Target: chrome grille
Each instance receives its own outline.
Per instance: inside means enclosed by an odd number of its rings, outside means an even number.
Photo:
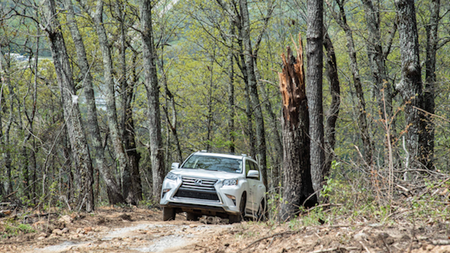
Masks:
[[[194,190],[209,191],[213,191],[215,192],[214,184],[218,181],[214,179],[213,180],[209,179],[198,178],[190,177],[182,177],[182,181],[183,181],[181,186],[180,189],[184,189],[188,190],[189,189]]]
[[[219,201],[217,193],[214,186],[217,180],[189,177],[182,177],[182,184],[174,196],[175,198],[178,197],[188,198],[201,199],[208,200]]]

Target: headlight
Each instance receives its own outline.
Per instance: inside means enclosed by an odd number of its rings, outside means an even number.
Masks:
[[[166,177],[167,178],[165,179],[172,180],[176,181],[179,177],[179,175],[169,172]]]
[[[231,186],[238,185],[238,179],[225,179],[223,182],[223,186]]]

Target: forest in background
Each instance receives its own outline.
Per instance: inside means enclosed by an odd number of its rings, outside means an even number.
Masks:
[[[0,121],[1,156],[0,165],[0,200],[22,206],[44,209],[52,206],[91,211],[96,205],[126,203],[158,204],[161,181],[173,162],[181,161],[194,151],[203,150],[248,154],[258,159],[266,176],[271,203],[277,203],[287,185],[283,181],[283,105],[278,76],[284,66],[281,55],[290,46],[298,45],[298,34],[307,39],[308,3],[301,1],[165,1],[61,1],[47,0],[43,2],[25,1],[2,1],[0,18],[1,74]],[[425,187],[447,183],[450,155],[449,117],[450,111],[449,51],[450,47],[449,2],[434,0],[410,1],[336,1],[324,1],[323,30],[323,99],[324,149],[329,172],[322,192],[331,201],[342,201],[347,189],[359,196],[354,203],[371,201],[384,206],[397,196],[414,194]],[[409,89],[403,80],[402,50],[409,46],[400,35],[406,22],[399,9],[407,2],[416,7],[412,14],[417,22],[417,68],[420,80],[419,90]],[[416,126],[410,119],[422,115]],[[311,101],[307,82],[306,95]],[[305,53],[309,44],[304,42]]]

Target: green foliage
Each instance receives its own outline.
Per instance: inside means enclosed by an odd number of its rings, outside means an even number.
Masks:
[[[5,221],[4,231],[0,233],[0,238],[6,238],[19,235],[21,234],[34,233],[35,231],[32,227],[31,225],[18,223],[17,221],[12,219],[9,219]]]
[[[161,92],[161,106],[162,130],[167,168],[176,158],[176,147],[169,123],[173,123],[172,112],[176,113],[176,127],[183,156],[208,147],[215,151],[228,151],[232,143],[238,153],[249,153],[250,147],[247,130],[256,126],[246,116],[247,101],[239,51],[238,34],[231,36],[229,14],[214,1],[161,1],[153,8],[154,32],[158,58],[156,64]],[[0,181],[11,183],[23,205],[31,206],[35,201],[47,209],[54,206],[62,207],[67,205],[59,199],[59,195],[71,196],[70,205],[79,197],[77,190],[80,186],[69,184],[76,182],[77,168],[71,159],[70,141],[67,137],[54,65],[41,29],[45,25],[40,8],[31,9],[15,3],[16,12],[23,11],[41,24],[20,15],[4,15],[5,22],[0,25],[2,64],[1,110]],[[364,164],[355,148],[362,146],[356,117],[354,88],[352,82],[346,35],[329,14],[330,8],[326,8],[327,31],[334,44],[341,84],[341,102],[336,131],[336,146],[332,172],[321,193],[331,204],[330,209],[304,210],[306,224],[315,224],[318,217],[327,221],[345,215],[352,219],[363,219],[389,220],[397,209],[390,203],[384,203],[380,188],[373,185]],[[112,56],[115,81],[124,79],[134,83],[132,104],[135,140],[141,158],[140,163],[145,193],[149,192],[151,182],[146,88],[143,84],[139,8],[136,2],[116,1],[105,4],[103,17]],[[281,70],[281,52],[301,33],[306,46],[306,27],[304,3],[300,3],[299,8],[292,8],[293,2],[288,1],[285,5],[278,2],[260,43],[255,63],[261,76],[258,88],[265,91],[277,118],[274,124],[265,110],[264,115],[269,163],[273,165],[280,157],[275,151],[273,138],[279,134],[278,118],[281,107],[277,73]],[[367,26],[361,1],[351,0],[344,3],[348,23],[353,33],[364,95],[367,102],[366,113],[369,121],[380,173],[384,172],[385,131],[381,127],[371,70],[368,63],[367,50]],[[435,126],[435,163],[438,172],[449,173],[450,136],[448,119],[450,115],[450,68],[450,44],[440,44],[437,57],[436,108],[434,120]],[[95,27],[89,14],[75,1],[76,19],[86,50],[97,98],[101,98],[104,90],[102,56]],[[83,79],[77,61],[74,43],[66,23],[65,12],[59,12],[58,16],[71,63],[81,111],[85,111]],[[379,1],[382,49],[386,50],[396,15],[393,1]],[[392,104],[400,112],[395,117],[396,126],[392,130],[397,169],[402,169],[404,152],[398,139],[400,132],[406,129],[401,97],[397,95]],[[250,30],[253,46],[262,31],[266,13],[267,1],[249,1],[251,25]],[[442,216],[445,212],[438,204],[441,197],[427,193],[411,202],[417,215]],[[394,33],[393,43],[386,57],[388,85],[399,83],[401,60],[398,42],[398,34]],[[427,23],[430,19],[428,1],[417,2],[417,16],[422,59],[426,59]],[[113,165],[116,158],[111,148],[105,109],[98,107],[98,118],[105,144],[108,165]],[[36,71],[33,61],[9,61],[10,52],[31,55],[35,53],[39,43],[39,63]],[[283,200],[280,194],[272,193],[267,201],[272,218],[278,215],[279,205]],[[126,74],[121,73],[121,24],[123,20],[127,47],[125,52]],[[228,106],[230,66],[235,70],[234,78],[235,102],[233,109]],[[118,84],[116,90],[117,114],[121,123],[124,91]],[[324,77],[324,108],[326,112],[331,100],[328,80]],[[99,200],[107,199],[104,184],[100,175],[99,182]],[[449,33],[441,24],[438,37],[445,38]],[[230,114],[234,110],[235,129],[229,129]],[[424,207],[427,199],[437,207],[429,211]],[[450,16],[446,13],[442,18],[442,24],[449,23]],[[234,53],[233,66],[227,58],[230,51]],[[114,176],[120,179],[121,172],[112,169]],[[95,3],[89,2],[87,7],[94,11]],[[155,203],[143,201],[143,205],[152,207]],[[171,94],[176,108],[171,108]],[[31,186],[27,188],[25,184],[26,176]],[[435,183],[427,185],[428,189],[436,187]],[[378,178],[381,186],[388,183]],[[33,189],[35,196],[26,196]],[[233,144],[230,138],[230,131],[235,140]],[[449,8],[446,2],[441,8]],[[2,15],[8,11],[6,5]],[[31,163],[33,153],[35,165]]]

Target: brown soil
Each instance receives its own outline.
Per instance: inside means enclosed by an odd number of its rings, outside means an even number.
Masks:
[[[230,225],[218,218],[204,218],[197,222],[186,221],[185,215],[178,214],[175,221],[161,222],[161,211],[138,208],[121,208],[103,207],[91,214],[48,214],[44,217],[30,216],[22,220],[15,219],[15,223],[11,223],[15,216],[11,215],[0,219],[0,252],[186,252],[268,252],[272,253],[291,252],[394,252],[450,252],[450,231],[449,224],[430,221],[421,224],[408,222],[393,224],[381,224],[366,222],[355,222],[339,224],[315,226],[299,226],[295,222],[280,224],[272,222],[259,222],[246,221],[238,224]],[[7,236],[6,230],[9,225],[23,223],[29,223],[37,232]]]

